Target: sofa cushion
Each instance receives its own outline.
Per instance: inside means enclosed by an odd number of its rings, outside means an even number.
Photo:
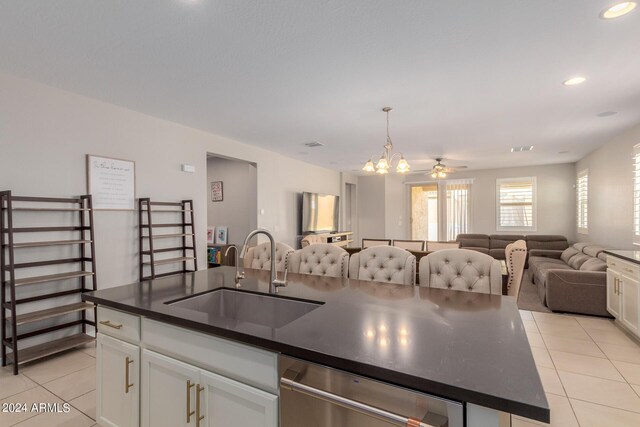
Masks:
[[[593,243],[583,242],[577,242],[573,244],[573,246],[574,248],[579,251],[582,252],[585,247],[594,245]]]
[[[607,263],[597,258],[591,258],[583,263],[579,269],[579,270],[584,271],[606,271],[607,267]]]
[[[569,261],[568,264],[572,269],[579,270],[582,265],[588,260],[593,258],[585,254],[582,253],[574,255]]]
[[[595,258],[596,257],[605,250],[604,249],[604,248],[600,246],[594,245],[589,245],[591,246],[587,246],[583,249],[583,253],[590,256]]]
[[[505,249],[507,245],[512,243],[518,240],[523,240],[526,238],[521,235],[490,235],[490,249]]]
[[[527,250],[536,249],[563,250],[569,246],[567,240],[565,236],[557,235],[528,235],[525,239],[527,243]]]
[[[490,249],[488,254],[494,258],[500,260],[506,259],[506,249],[492,248],[494,249]]]
[[[460,242],[460,247],[470,249],[482,248],[486,248],[488,254],[488,249],[490,246],[490,240],[488,235],[484,234],[478,234],[464,233],[462,234],[458,234],[456,241]]]
[[[574,256],[580,253],[578,250],[572,247],[568,247],[570,248],[565,249],[561,255],[561,257],[560,257],[563,262],[568,264],[570,259]]]
[[[556,270],[572,270],[572,268],[566,264],[562,263],[563,264],[556,264],[540,266],[534,275],[534,281],[537,286],[545,286],[547,277],[549,271]]]

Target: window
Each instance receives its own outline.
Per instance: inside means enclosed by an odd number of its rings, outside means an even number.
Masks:
[[[577,174],[576,194],[577,232],[586,235],[588,231],[588,169],[581,171]]]
[[[497,179],[497,231],[511,230],[516,231],[535,231],[536,227],[536,177],[527,177],[523,178]]]
[[[411,239],[432,241],[445,240],[455,240],[458,234],[469,232],[470,218],[470,194],[472,179],[441,181],[416,185],[412,185],[410,189],[411,211]]]
[[[633,198],[634,214],[633,218],[634,240],[634,244],[640,244],[640,144],[634,146],[633,157]]]

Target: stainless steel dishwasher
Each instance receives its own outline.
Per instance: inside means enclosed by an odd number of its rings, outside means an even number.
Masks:
[[[417,427],[463,427],[464,412],[462,403],[452,401],[394,386],[315,364],[280,355],[279,365],[280,379],[280,427],[383,427],[394,426]]]

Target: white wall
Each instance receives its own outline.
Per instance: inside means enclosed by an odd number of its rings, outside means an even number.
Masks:
[[[471,193],[472,206],[471,223],[471,232],[490,234],[507,234],[511,232],[496,232],[496,180],[500,178],[537,176],[537,231],[521,234],[563,234],[570,240],[575,240],[575,163],[543,166],[464,171],[453,174],[450,179],[474,178]],[[382,199],[387,202],[383,208],[373,209],[367,212],[366,220],[368,224],[384,224],[384,235],[372,236],[362,232],[361,236],[394,238],[400,239],[409,237],[409,208],[407,184],[428,182],[430,178],[422,174],[413,174],[403,177],[396,175],[359,177],[359,197],[363,200],[373,202]],[[380,186],[384,187],[384,196],[380,195]],[[360,223],[365,218],[361,212]]]
[[[207,152],[257,163],[258,198],[257,207],[265,212],[257,217],[258,226],[267,228],[274,232],[277,239],[291,245],[296,244],[298,229],[297,194],[302,191],[340,194],[340,176],[338,172],[297,161],[269,151],[174,123],[22,79],[0,75],[0,188],[13,190],[15,194],[41,196],[66,196],[86,193],[85,155],[89,153],[132,160],[136,162],[136,195],[163,200],[194,199],[200,269],[206,266],[206,238],[208,190],[206,156]],[[136,281],[138,268],[137,215],[133,212],[112,212],[100,211],[95,213],[97,266],[99,287],[104,288]],[[197,171],[192,174],[180,172],[181,163],[193,164]]]
[[[385,207],[386,193],[384,177],[376,176],[359,176],[357,183],[358,224],[359,238],[385,238],[385,229],[386,225],[385,214]],[[354,246],[359,246],[360,242],[354,242]]]
[[[620,135],[579,161],[576,166],[576,172],[589,168],[588,194],[589,198],[588,213],[588,235],[577,234],[578,241],[591,241],[610,248],[623,249],[638,249],[633,243],[633,146],[640,143],[640,126],[637,126]]]
[[[207,182],[209,186],[214,181],[223,181],[223,200],[215,202],[211,200],[211,194],[207,196],[208,209],[207,209],[209,227],[222,226],[228,227],[228,243],[240,246],[249,232],[256,228],[257,224],[257,173],[256,166],[248,162],[218,157],[210,157],[207,161]],[[210,194],[210,187],[207,188]]]

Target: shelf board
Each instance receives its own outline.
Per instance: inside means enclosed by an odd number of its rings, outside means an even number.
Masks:
[[[45,357],[57,353],[67,350],[95,341],[95,338],[85,334],[81,333],[78,334],[37,345],[18,350],[18,363],[20,364]],[[7,360],[14,360],[12,353],[7,353]]]
[[[20,207],[12,207],[12,211],[33,211],[44,212],[71,212],[88,211],[91,209],[85,208],[42,208]]]
[[[143,262],[143,264],[148,265],[154,264],[155,265],[167,264],[176,263],[180,262],[191,261],[195,259],[195,257],[177,257],[175,258],[170,258],[158,260],[156,260],[152,263],[153,262]]]
[[[14,243],[13,246],[15,248],[25,248],[38,247],[53,246],[68,245],[83,244],[87,244],[93,242],[90,240],[60,240],[56,241],[46,241],[32,242]]]
[[[94,304],[83,302],[78,302],[76,303],[70,304],[42,310],[21,314],[16,316],[16,323],[18,326],[24,324],[59,316],[70,313],[78,312],[94,308]],[[11,322],[11,317],[8,317],[6,321]]]
[[[79,271],[75,271],[71,272],[61,273],[47,275],[30,277],[17,279],[15,281],[16,286],[48,282],[68,279],[81,277],[90,276],[94,274],[93,272]]]
[[[177,234],[163,234],[155,235],[151,236],[155,239],[158,238],[169,238],[180,237],[193,236],[193,233],[181,233]],[[149,238],[149,236],[141,236],[144,238]]]
[[[79,231],[88,230],[92,227],[86,226],[55,226],[53,227],[29,227],[13,228],[13,233],[34,232],[45,232],[68,231]],[[2,231],[7,234],[10,230],[6,229]]]
[[[189,209],[182,209],[178,210],[174,209],[151,209],[150,212],[153,213],[158,213],[156,212],[163,213],[171,212],[175,213],[190,212],[192,211]],[[144,209],[142,209],[142,212],[147,212],[150,210]]]
[[[190,223],[165,223],[163,224],[152,224],[151,226],[152,228],[169,227],[190,227],[194,225]],[[149,224],[143,224],[141,227],[145,228],[149,228]]]
[[[173,251],[194,250],[194,248],[189,246],[185,246],[187,247],[175,247],[161,248],[155,249],[154,247],[153,253],[171,252]],[[150,255],[152,252],[149,250],[146,250],[142,251],[143,255]]]

